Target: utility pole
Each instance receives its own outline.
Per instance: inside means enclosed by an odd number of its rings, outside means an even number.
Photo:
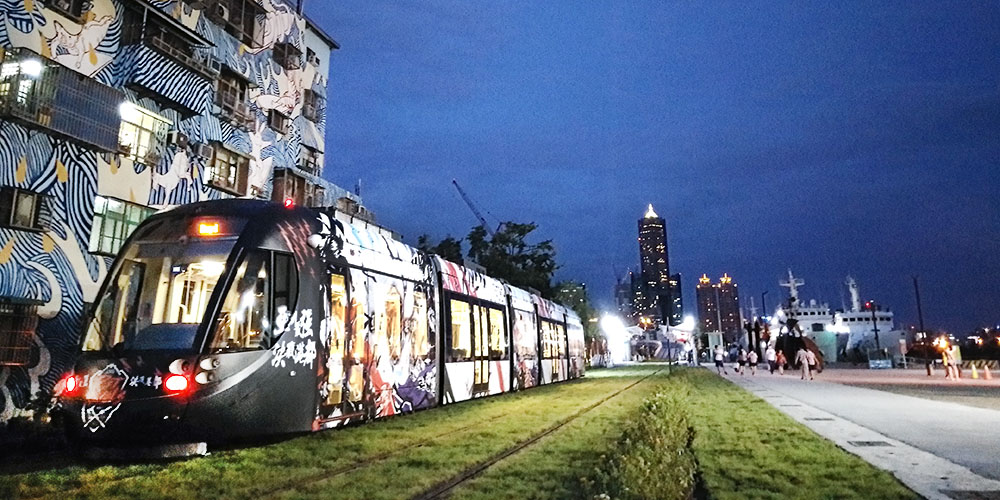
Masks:
[[[880,343],[876,318],[876,312],[877,304],[870,300],[867,304],[872,313],[872,318],[874,331],[874,335],[876,343],[877,350],[881,351]]]
[[[767,315],[767,311],[766,302],[765,298],[768,292],[766,290],[761,293],[762,303],[762,316]]]
[[[918,275],[914,275],[912,276],[914,287],[917,307],[920,332],[922,338],[926,340],[926,334],[922,312],[922,305],[919,290]],[[925,365],[927,376],[933,376],[933,370],[930,356],[928,355],[926,358]]]
[[[915,295],[918,313],[918,317],[920,332],[925,335],[924,322],[922,312],[922,307],[919,289],[918,278],[917,274],[912,276],[915,291]]]

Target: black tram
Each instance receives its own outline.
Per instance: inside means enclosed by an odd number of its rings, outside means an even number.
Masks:
[[[583,376],[583,330],[578,317],[565,307],[401,243],[387,231],[328,209],[309,209],[251,200],[224,200],[182,206],[151,217],[138,228],[120,252],[85,323],[78,361],[56,388],[72,434],[83,444],[106,446],[221,442],[245,437],[313,431]]]

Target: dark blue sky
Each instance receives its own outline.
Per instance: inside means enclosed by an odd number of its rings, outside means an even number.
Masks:
[[[745,301],[767,289],[770,306],[783,291],[776,285],[790,267],[807,281],[801,295],[841,307],[844,275],[854,274],[865,297],[889,304],[904,323],[917,322],[910,275],[919,274],[927,326],[959,331],[1000,321],[1000,7],[996,2],[782,2],[518,1],[356,2],[312,0],[305,10],[341,44],[331,63],[326,177],[349,189],[361,177],[364,200],[383,224],[403,233],[411,244],[419,234],[464,236],[475,221],[449,182],[456,177],[480,207],[498,219],[537,222],[539,237],[555,240],[562,266],[558,278],[584,280],[598,304],[609,306],[614,276],[639,263],[635,224],[649,202],[667,221],[672,270],[683,273],[686,311],[695,314],[694,285],[700,273],[734,275]]]

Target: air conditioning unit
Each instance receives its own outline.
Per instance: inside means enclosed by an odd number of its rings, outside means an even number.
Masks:
[[[313,104],[309,103],[304,103],[302,110],[302,115],[306,118],[312,121],[316,121],[317,117],[317,113],[316,108]]]
[[[194,149],[194,153],[198,156],[207,160],[209,160],[214,157],[214,153],[215,149],[211,144],[206,143],[202,143],[197,145]]]
[[[176,145],[178,148],[182,149],[187,147],[189,143],[189,137],[181,131],[177,130],[173,130],[168,133],[167,138],[167,143]]]
[[[228,23],[230,19],[230,10],[226,5],[218,4],[208,10],[209,16],[219,22]]]
[[[288,118],[279,111],[272,109],[268,115],[268,125],[279,133],[284,134],[288,133]]]
[[[205,66],[209,73],[216,77],[220,75],[223,67],[223,63],[222,60],[213,56],[208,56],[206,62]]]
[[[149,167],[154,167],[159,165],[161,159],[161,155],[154,150],[150,149],[142,160],[145,165]]]
[[[319,57],[315,53],[311,53],[310,55],[309,53],[308,60],[309,64],[313,65],[318,67],[320,65],[320,61]]]

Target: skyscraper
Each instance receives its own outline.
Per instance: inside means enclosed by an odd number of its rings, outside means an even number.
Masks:
[[[734,341],[742,332],[742,317],[739,303],[738,286],[726,272],[718,284],[718,306],[720,322],[720,328],[724,335],[728,342],[731,335]]]
[[[738,339],[742,331],[742,320],[739,303],[738,286],[726,272],[717,285],[712,283],[705,273],[699,280],[696,290],[698,305],[699,324],[703,332],[722,332],[726,342],[731,342]]]
[[[671,300],[670,325],[679,325],[683,320],[683,304],[682,297],[681,276],[679,272],[674,274],[670,275],[670,288],[669,286]]]
[[[665,220],[657,215],[650,204],[646,213],[638,222],[640,261],[641,294],[642,298],[641,302],[637,308],[637,313],[660,319],[662,323],[675,325],[680,323],[679,314],[675,321],[673,312],[674,308],[671,298],[671,290],[668,253],[665,226]]]
[[[696,295],[698,314],[698,322],[702,332],[717,332],[721,331],[719,317],[717,285],[711,283],[711,279],[704,273],[696,287]]]

